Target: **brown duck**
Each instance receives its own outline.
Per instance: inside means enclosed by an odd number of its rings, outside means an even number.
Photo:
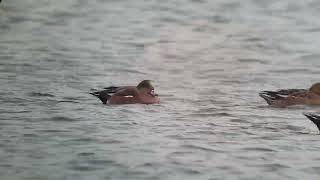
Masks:
[[[113,86],[107,87],[103,89],[105,90],[89,93],[97,97],[101,100],[103,104],[150,104],[159,103],[159,99],[157,94],[154,93],[154,88],[151,84],[150,80],[143,80],[136,86],[118,86],[120,87]]]
[[[300,105],[298,104],[305,105],[320,105],[320,83],[317,83],[312,85],[309,89],[284,89],[276,91],[263,91],[259,93],[260,97],[261,97],[266,100],[266,102],[270,105],[274,107],[285,107],[293,105]]]

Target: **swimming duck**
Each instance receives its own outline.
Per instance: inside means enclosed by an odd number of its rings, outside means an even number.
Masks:
[[[267,103],[272,106],[277,107],[286,107],[292,105],[304,104],[307,105],[320,105],[320,83],[315,83],[308,89],[284,89],[276,91],[263,91],[259,93],[259,96],[266,100]]]
[[[318,128],[320,132],[320,116],[318,115],[317,115],[310,113],[304,113],[305,116],[309,119],[318,127]]]
[[[104,90],[90,93],[91,94],[97,97],[101,100],[103,104],[138,104],[150,104],[159,103],[159,99],[157,94],[155,94],[154,89],[154,88],[151,84],[150,80],[143,80],[136,86],[112,86],[104,88]]]

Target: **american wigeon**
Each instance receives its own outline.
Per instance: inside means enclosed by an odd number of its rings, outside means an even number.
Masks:
[[[259,93],[260,97],[261,97],[266,100],[267,103],[272,106],[277,107],[286,107],[292,105],[304,104],[307,105],[320,105],[320,83],[317,83],[312,85],[309,89],[284,89],[276,91],[263,91]]]
[[[318,115],[317,115],[310,113],[304,113],[305,116],[309,119],[318,127],[320,133],[320,116]]]
[[[104,90],[91,93],[89,93],[97,97],[101,100],[103,104],[138,104],[150,104],[159,103],[159,99],[157,94],[155,94],[154,89],[154,88],[151,84],[150,80],[143,80],[136,86],[118,86],[120,87],[112,86],[104,88]]]

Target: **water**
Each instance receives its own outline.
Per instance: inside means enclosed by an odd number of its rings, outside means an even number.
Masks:
[[[3,0],[0,9],[0,120],[0,174],[2,180],[83,179],[234,179],[318,179],[320,175],[320,149],[318,131],[301,113],[319,111],[318,107],[299,106],[283,109],[270,108],[258,95],[259,90],[273,90],[281,88],[306,88],[319,80],[320,56],[319,52],[320,40],[319,2],[315,0],[299,2],[288,0],[279,1],[261,0],[177,0],[173,1],[81,0],[38,1],[34,0]],[[87,92],[92,88],[100,88],[111,85],[135,85],[143,79],[152,79],[162,102],[156,105],[105,106]]]

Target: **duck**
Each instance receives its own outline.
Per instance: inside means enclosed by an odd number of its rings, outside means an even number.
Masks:
[[[111,86],[107,87],[100,91],[91,92],[90,94],[91,94],[97,97],[104,104],[116,105],[123,104],[153,104],[161,102],[157,95],[154,91],[154,87],[152,85],[150,80],[143,80],[136,86]]]
[[[281,108],[290,106],[295,105],[320,105],[320,83],[315,83],[308,89],[282,89],[275,91],[260,91],[259,96],[263,98],[268,104],[274,107],[279,107]]]
[[[316,125],[320,133],[320,115],[318,115],[311,113],[303,113],[304,115]]]

